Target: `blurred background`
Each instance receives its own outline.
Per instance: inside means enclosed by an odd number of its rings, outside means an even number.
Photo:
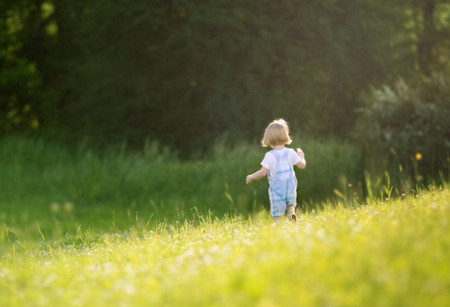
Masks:
[[[374,186],[380,186],[380,197],[404,194],[417,187],[448,180],[450,142],[450,3],[445,0],[321,0],[249,0],[245,1],[211,0],[116,0],[0,0],[0,161],[1,201],[5,204],[18,204],[29,198],[46,206],[54,201],[78,205],[114,202],[145,207],[165,201],[177,209],[207,203],[206,208],[230,206],[252,210],[258,206],[267,206],[266,183],[244,186],[245,174],[257,169],[264,153],[258,144],[264,129],[274,118],[283,117],[290,123],[295,145],[303,148],[309,163],[300,184],[302,202],[333,197],[363,199],[374,192]]]

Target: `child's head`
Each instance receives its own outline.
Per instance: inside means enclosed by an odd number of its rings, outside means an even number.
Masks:
[[[261,144],[265,147],[269,146],[272,147],[278,145],[287,145],[292,143],[292,140],[289,135],[290,131],[288,125],[286,121],[282,119],[277,119],[270,123],[265,130],[265,132],[262,141],[261,139]]]

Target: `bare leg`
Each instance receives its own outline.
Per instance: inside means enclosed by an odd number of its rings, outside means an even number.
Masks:
[[[296,213],[295,212],[295,206],[293,205],[288,205],[287,208],[288,214]]]
[[[288,217],[292,222],[296,222],[295,206],[293,205],[288,205],[287,208],[288,213]]]

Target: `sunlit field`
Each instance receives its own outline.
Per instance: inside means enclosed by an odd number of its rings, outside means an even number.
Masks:
[[[347,204],[324,205],[324,209],[301,214],[295,224],[284,221],[275,224],[264,212],[245,219],[234,217],[216,218],[210,215],[198,215],[195,220],[184,219],[171,224],[161,223],[156,226],[130,227],[130,231],[89,233],[81,228],[77,234],[63,240],[48,240],[43,233],[40,239],[24,242],[11,240],[2,252],[0,263],[0,306],[450,306],[450,189],[436,188],[394,201],[373,201],[366,205],[354,206]]]
[[[215,306],[234,307],[450,307],[450,0],[302,1],[257,1],[40,0],[0,1],[0,307],[166,307]],[[288,197],[291,205],[296,175],[296,221],[272,218],[270,206]],[[267,152],[288,147],[287,156]]]

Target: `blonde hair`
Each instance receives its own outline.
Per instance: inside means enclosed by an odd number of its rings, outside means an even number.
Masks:
[[[262,146],[266,147],[270,146],[281,145],[288,145],[292,143],[292,140],[289,135],[290,132],[289,127],[286,121],[282,119],[277,119],[270,123],[265,130],[264,135],[261,141]]]

